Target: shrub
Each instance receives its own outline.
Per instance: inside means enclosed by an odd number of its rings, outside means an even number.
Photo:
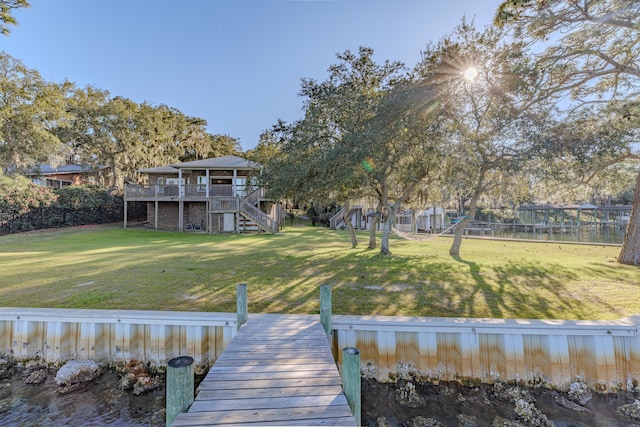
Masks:
[[[33,184],[23,177],[12,178],[0,176],[0,231],[7,233],[37,229],[114,222],[122,219],[122,199],[103,188],[92,185],[70,186],[54,190]]]
[[[51,189],[33,184],[26,178],[20,176],[14,177],[0,176],[0,212],[12,215],[23,215],[29,213],[31,210],[50,206],[57,200],[57,196]]]

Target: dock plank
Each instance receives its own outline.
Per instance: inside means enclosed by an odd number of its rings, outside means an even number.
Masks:
[[[197,396],[187,413],[180,414],[173,423],[173,427],[202,426],[321,425],[354,426],[355,422],[342,389],[342,382],[323,328],[317,321],[307,317],[296,318],[291,316],[264,316],[255,321],[249,319],[219,357],[197,389]]]
[[[238,357],[231,357],[219,358],[216,362],[216,366],[220,367],[225,366],[236,366],[240,363],[247,365],[259,365],[283,363],[291,365],[306,365],[316,363],[319,359],[313,355],[308,355],[308,357],[283,357],[282,355],[262,354],[257,354],[253,357],[250,355],[239,354]]]
[[[235,380],[224,380],[204,382],[198,386],[198,391],[215,389],[226,390],[236,390],[258,388],[264,389],[271,388],[298,387],[321,387],[338,385],[341,386],[342,382],[340,378],[328,377],[323,378],[296,378],[261,380],[254,380],[250,382]]]
[[[262,388],[244,389],[233,389],[229,390],[225,389],[203,390],[199,391],[199,397],[203,400],[211,400],[218,399],[222,400],[237,399],[265,398],[291,396],[308,396],[331,395],[338,395],[343,391],[339,385],[324,387],[304,387],[306,386],[294,387]]]
[[[255,372],[273,372],[284,371],[289,372],[293,370],[300,372],[301,371],[324,371],[329,370],[333,371],[335,364],[318,363],[312,364],[290,364],[287,359],[286,363],[270,363],[267,361],[262,361],[265,363],[253,364],[244,364],[241,366],[215,366],[210,369],[215,373],[219,372],[220,373],[234,372],[238,373]]]
[[[344,409],[337,407],[329,407],[322,410],[316,407],[298,407],[300,408],[244,410],[232,411],[227,410],[215,412],[190,412],[181,414],[171,426],[176,427],[232,425],[283,425],[287,424],[292,425],[356,425],[350,413],[345,416]],[[311,420],[327,419],[327,424],[311,424]],[[341,420],[340,424],[331,424],[332,420]]]
[[[321,395],[319,396],[304,396],[282,397],[259,398],[230,400],[210,399],[196,399],[189,409],[189,412],[195,412],[229,410],[246,410],[258,408],[263,409],[287,409],[293,407],[316,407],[325,408],[332,405],[338,406],[347,405],[346,398],[342,395]]]

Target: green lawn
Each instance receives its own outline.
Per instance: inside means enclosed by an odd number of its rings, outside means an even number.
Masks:
[[[393,238],[391,243],[392,257],[381,257],[378,250],[367,250],[368,234],[360,234],[360,248],[351,249],[348,233],[319,228],[289,226],[277,235],[216,235],[161,232],[120,228],[110,225],[46,231],[0,237],[0,306],[214,311],[235,312],[235,283],[248,283],[249,312],[292,313],[318,313],[319,284],[333,285],[333,311],[337,314],[523,318],[616,319],[640,313],[640,272],[639,268],[615,264],[618,247],[470,240],[463,241],[461,259],[452,259],[448,254],[451,239],[442,237],[419,242]]]

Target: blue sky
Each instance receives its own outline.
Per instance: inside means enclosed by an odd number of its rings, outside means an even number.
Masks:
[[[19,22],[9,36],[0,38],[0,49],[41,73],[45,79],[57,82],[67,79],[82,87],[91,85],[139,103],[146,101],[154,105],[164,104],[177,108],[185,114],[207,119],[209,132],[228,135],[240,139],[244,151],[257,145],[260,133],[281,119],[291,123],[302,116],[302,99],[298,96],[301,78],[326,79],[328,67],[336,62],[336,54],[347,50],[356,51],[361,46],[374,48],[376,62],[387,60],[400,61],[411,67],[420,59],[420,53],[429,41],[436,41],[453,30],[463,16],[474,19],[479,28],[491,22],[501,0],[187,0],[183,1],[147,0],[30,0],[31,8],[17,10],[15,15]]]

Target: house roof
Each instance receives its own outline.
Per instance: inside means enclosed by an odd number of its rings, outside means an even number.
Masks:
[[[177,174],[179,170],[171,166],[159,166],[161,167],[157,167],[141,169],[137,170],[136,172],[140,173],[155,174]]]
[[[237,156],[230,155],[221,157],[198,160],[168,165],[150,168],[146,168],[137,170],[138,173],[155,174],[177,174],[180,169],[197,169],[224,170],[229,169],[252,170],[260,168],[260,165]]]
[[[97,168],[91,166],[72,164],[70,164],[54,167],[48,164],[42,164],[24,173],[27,176],[39,176],[50,175],[63,174],[78,173],[89,172]],[[106,167],[103,165],[98,165],[97,169],[103,169]]]
[[[230,155],[221,157],[197,160],[170,165],[171,166],[180,169],[230,169],[228,168],[239,169],[254,170],[261,167],[260,165],[237,156]]]

